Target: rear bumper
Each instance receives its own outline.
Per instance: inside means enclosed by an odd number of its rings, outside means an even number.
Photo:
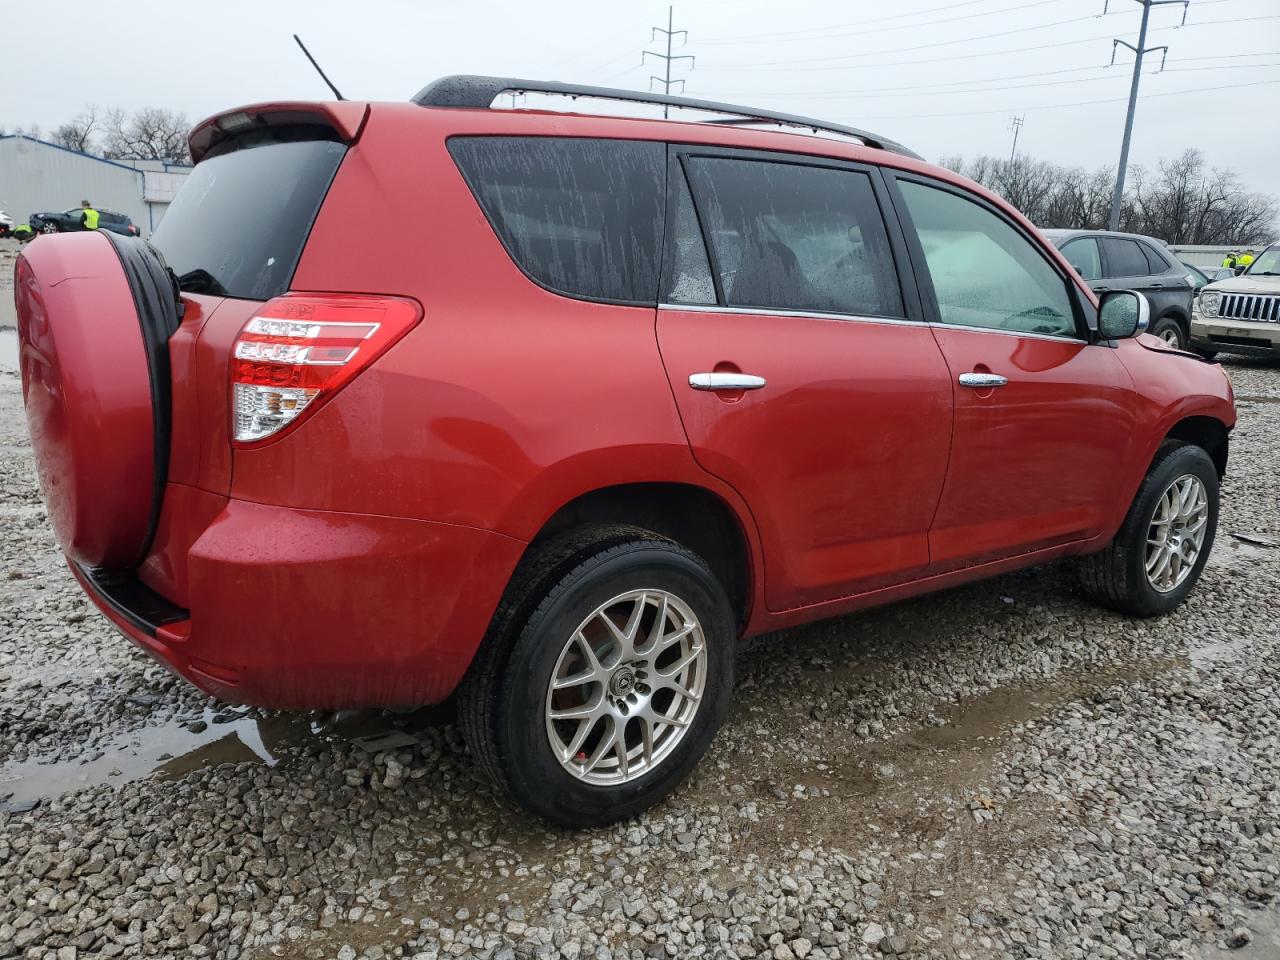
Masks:
[[[446,698],[464,675],[524,546],[519,540],[467,527],[383,516],[294,509],[231,499],[188,551],[188,611],[173,604],[131,577],[72,568],[88,595],[118,629],[150,655],[209,694],[228,701],[284,709],[323,709],[436,703]]]

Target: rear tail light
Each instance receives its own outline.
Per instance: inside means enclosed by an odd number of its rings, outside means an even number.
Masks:
[[[313,412],[419,322],[422,313],[416,301],[399,298],[341,294],[290,294],[269,301],[244,325],[236,339],[231,363],[233,440],[240,447],[277,436]]]

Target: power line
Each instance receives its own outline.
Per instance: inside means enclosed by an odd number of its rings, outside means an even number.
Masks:
[[[785,94],[762,93],[758,91],[744,92],[707,91],[706,96],[729,97],[767,96],[773,98],[812,100],[855,100],[870,97],[878,99],[909,97],[929,97],[979,94],[1094,82],[1114,81],[1122,78],[1115,75],[997,86],[972,87],[965,89],[953,89],[959,85],[969,86],[975,83],[1011,80],[1028,77],[1109,69],[1104,65],[1049,71],[1039,74],[1016,75],[984,81],[960,81],[935,85],[921,85],[914,87],[861,88],[853,92],[816,92]],[[1247,65],[1231,64],[1201,67],[1169,67],[1153,72],[1167,73],[1264,68],[1280,66],[1280,62]]]
[[[848,23],[830,24],[818,27],[806,28],[790,31],[781,31],[765,34],[754,34],[707,38],[722,42],[778,38],[792,36],[803,33],[826,33],[827,31],[846,28],[858,28],[873,24],[891,21],[901,21],[905,17],[945,10],[951,10],[984,2],[989,2],[989,0],[964,0],[958,3],[950,3],[911,12],[894,14],[890,16],[863,20]]]
[[[761,38],[757,39],[706,39],[699,42],[714,44],[745,44],[802,42],[889,32],[910,28],[914,29],[969,20],[1013,12],[1017,12],[1052,3],[1059,3],[1063,0],[1035,0],[1033,2],[957,16],[921,21],[908,21],[872,29],[859,28],[848,31],[833,32],[830,28],[817,36]]]
[[[860,121],[872,120],[907,119],[928,119],[977,116],[1008,113],[1011,107],[1003,107],[994,109],[970,111],[949,111],[938,113],[913,114],[897,113],[860,116]],[[1280,79],[1275,79],[1223,85],[1144,94],[1141,99],[1146,100],[1161,97],[1177,96],[1250,87],[1280,84]],[[1055,109],[1126,102],[1126,98],[1120,97],[1011,108],[1019,111],[1033,112],[1039,110]]]
[[[749,70],[756,71],[762,66],[786,68],[792,64],[806,64],[789,69],[806,71],[821,70],[874,69],[882,67],[1001,56],[1056,48],[1113,39],[1113,35],[1102,35],[1033,46],[981,52],[880,63],[837,64],[830,66],[810,66],[834,61],[863,60],[869,56],[907,52],[990,38],[1008,34],[992,34],[934,43],[882,50],[869,54],[859,54],[822,58],[810,58],[741,64],[710,65],[703,68],[718,71]],[[1263,16],[1204,21],[1188,23],[1180,29],[1280,19],[1280,14]],[[1036,29],[1096,18],[1082,17],[1041,25],[1032,29]],[[1152,28],[1156,31],[1178,29],[1173,27]]]
[[[666,41],[666,53],[662,54],[647,50],[642,51],[642,63],[645,56],[652,56],[664,62],[664,77],[650,75],[650,90],[654,81],[663,84],[663,93],[669,95],[673,84],[678,83],[683,93],[685,82],[684,78],[671,79],[671,66],[674,61],[689,59],[691,69],[696,61],[693,55],[672,55],[672,41],[675,35],[683,35],[687,43],[688,32],[684,30],[673,30],[673,7],[669,6],[668,28],[652,27],[651,41],[659,34],[664,34]],[[664,104],[663,115],[666,119],[669,114],[669,108]]]

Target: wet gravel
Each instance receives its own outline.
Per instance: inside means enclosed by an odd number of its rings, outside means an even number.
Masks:
[[[1280,626],[1280,364],[1230,363],[1241,405],[1217,549],[1198,590],[1176,615],[1143,623],[1098,610],[1075,593],[1061,565],[784,633],[742,655],[734,714],[696,774],[674,797],[639,819],[581,834],[550,830],[512,810],[475,771],[447,714],[289,716],[226,708],[172,678],[117,636],[89,606],[58,559],[36,490],[7,333],[0,330],[0,958],[170,957],[437,958],[881,957],[1020,958],[1280,956]]]

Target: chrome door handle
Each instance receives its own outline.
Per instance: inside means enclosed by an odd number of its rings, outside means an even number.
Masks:
[[[1008,379],[1002,375],[991,373],[982,373],[972,372],[959,375],[958,380],[960,385],[973,388],[991,388],[1004,386],[1008,383]]]
[[[766,380],[761,377],[747,374],[722,372],[691,373],[688,381],[691,388],[704,391],[729,391],[752,390],[760,389],[766,385]]]

